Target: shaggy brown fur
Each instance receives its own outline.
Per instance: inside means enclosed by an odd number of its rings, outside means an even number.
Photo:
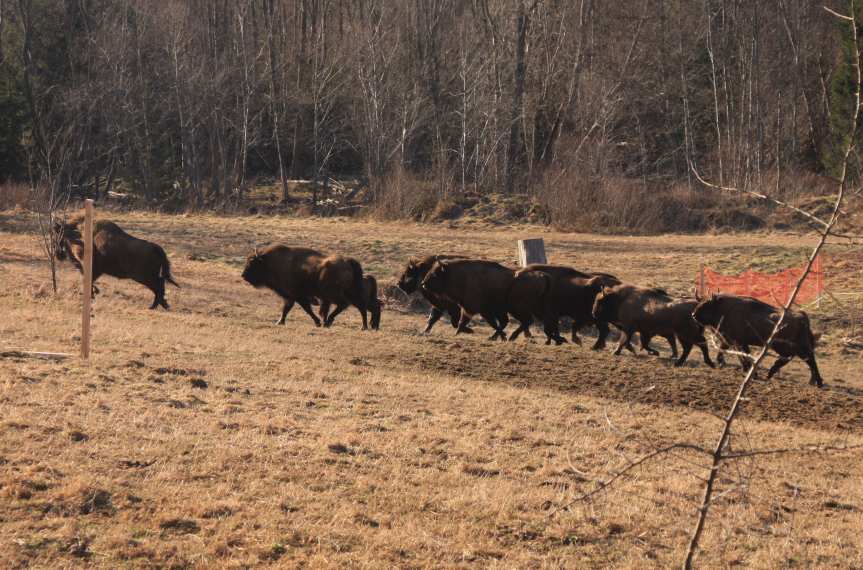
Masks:
[[[552,281],[552,286],[548,296],[548,303],[544,320],[547,343],[553,341],[559,344],[566,341],[559,335],[559,318],[563,316],[572,318],[572,341],[577,344],[582,344],[577,332],[585,326],[596,325],[598,332],[597,340],[592,348],[598,350],[605,346],[609,330],[608,322],[593,317],[592,310],[595,297],[603,288],[617,285],[621,282],[614,276],[602,273],[584,273],[569,267],[561,266],[534,264],[522,269],[520,273],[539,271],[549,275]]]
[[[614,323],[622,332],[620,343],[613,354],[618,355],[624,347],[634,351],[629,343],[632,335],[636,332],[640,333],[642,349],[653,355],[659,354],[648,345],[652,336],[662,336],[667,339],[672,350],[672,358],[678,358],[675,338],[677,334],[674,326],[675,320],[674,316],[680,312],[673,309],[673,301],[664,290],[647,288],[624,284],[609,288],[605,288],[596,297],[593,310],[594,317]],[[687,340],[701,341],[697,339],[691,339],[689,330],[683,323],[679,323],[682,328],[681,333]],[[684,360],[677,360],[681,365]]]
[[[531,337],[530,328],[534,318],[538,318],[544,322],[548,320],[548,307],[547,298],[552,286],[552,279],[547,273],[540,271],[529,271],[521,270],[516,272],[506,299],[506,305],[508,313],[517,319],[521,325],[508,337],[510,341],[515,340],[522,331],[527,339]]]
[[[378,287],[376,278],[370,275],[363,275],[363,293],[370,316],[370,326],[372,330],[379,330],[381,317],[382,303],[378,296]],[[322,301],[320,309],[321,319],[326,322],[331,304],[327,301]]]
[[[131,279],[145,286],[154,293],[154,299],[149,309],[155,309],[160,306],[167,310],[169,306],[165,298],[165,283],[167,282],[179,287],[172,277],[170,263],[164,249],[155,243],[131,236],[114,223],[105,219],[94,222],[93,235],[93,274],[94,292],[99,290],[94,285],[100,276],[107,275],[121,279]],[[52,227],[57,245],[56,257],[61,260],[68,259],[81,271],[83,270],[84,244],[80,226],[83,220],[78,219],[65,224],[57,223]]]
[[[423,289],[457,304],[462,311],[457,332],[463,332],[472,315],[479,313],[496,330],[491,339],[506,340],[505,329],[508,323],[507,299],[514,277],[514,271],[495,262],[476,260],[452,260],[448,261],[437,261],[426,275],[422,282]]]
[[[299,304],[319,327],[322,323],[310,307],[316,300],[320,300],[322,311],[326,306],[327,314],[322,312],[324,326],[331,326],[336,316],[350,305],[356,306],[362,316],[363,330],[367,330],[367,305],[363,288],[363,275],[361,266],[356,260],[336,255],[328,257],[317,251],[305,248],[290,247],[282,244],[273,244],[260,251],[256,251],[249,255],[242,275],[244,280],[257,288],[270,288],[284,299],[282,315],[277,324],[285,324],[285,319],[295,303]],[[337,305],[332,314],[328,312],[331,304]]]
[[[720,337],[722,350],[733,347],[749,354],[750,346],[763,346],[781,316],[781,310],[777,308],[750,297],[740,297],[729,295],[715,295],[699,302],[692,313],[694,319],[704,326],[713,328]],[[780,329],[769,346],[780,356],[768,372],[769,379],[796,355],[804,360],[810,369],[810,384],[823,387],[823,380],[818,369],[815,354],[815,350],[817,338],[812,332],[808,315],[802,311],[790,311]],[[741,357],[741,363],[746,370],[750,365],[749,360]]]

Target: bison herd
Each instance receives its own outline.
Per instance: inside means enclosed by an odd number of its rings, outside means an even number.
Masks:
[[[424,332],[428,333],[442,316],[447,315],[456,333],[473,333],[470,319],[479,314],[493,329],[492,340],[514,340],[521,334],[531,338],[531,324],[541,324],[548,345],[568,342],[560,333],[561,317],[571,319],[571,341],[580,345],[579,330],[593,324],[599,333],[592,349],[603,349],[612,325],[621,332],[615,355],[626,349],[634,353],[632,337],[638,332],[641,349],[656,356],[658,352],[649,345],[654,336],[667,339],[677,366],[683,365],[693,347],[699,347],[706,365],[714,367],[704,333],[709,327],[719,339],[718,364],[724,364],[724,351],[735,349],[744,368],[750,366],[750,346],[764,346],[781,314],[781,310],[753,298],[722,295],[693,300],[676,300],[660,289],[634,286],[606,273],[585,273],[563,265],[530,265],[517,271],[496,262],[450,255],[435,255],[409,261],[399,278],[398,287],[407,294],[420,293],[432,306]],[[338,315],[352,305],[360,312],[363,329],[380,327],[381,306],[376,278],[364,274],[361,264],[353,258],[322,253],[311,249],[274,244],[248,254],[241,277],[253,287],[271,289],[284,300],[278,324],[283,325],[294,304],[299,304],[317,326],[330,327]],[[93,282],[102,274],[138,282],[155,293],[150,309],[167,308],[165,283],[175,284],[166,254],[159,245],[129,235],[113,222],[99,220],[94,227]],[[815,357],[816,336],[812,332],[807,314],[801,311],[790,311],[768,346],[779,356],[767,374],[770,378],[796,355],[810,368],[810,385],[823,386]],[[68,259],[82,271],[83,245],[78,221],[54,226],[57,259]],[[506,329],[512,316],[519,325],[507,336]]]

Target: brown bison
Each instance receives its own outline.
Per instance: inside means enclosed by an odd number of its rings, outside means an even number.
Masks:
[[[411,258],[398,281],[398,287],[407,294],[411,294],[418,290],[421,294],[432,306],[424,333],[429,333],[433,327],[444,314],[448,314],[453,328],[458,330],[461,311],[457,304],[426,289],[421,287],[423,279],[437,261],[463,259],[463,257],[452,255],[430,255],[421,259]],[[466,326],[460,332],[471,333],[474,331]]]
[[[581,343],[578,333],[583,326],[596,325],[598,332],[597,340],[592,348],[596,350],[604,348],[609,331],[608,322],[594,317],[592,311],[595,297],[603,288],[618,285],[622,282],[615,277],[604,273],[586,273],[564,266],[534,264],[522,269],[521,273],[538,271],[546,274],[552,279],[552,285],[549,293],[545,324],[547,343],[553,341],[560,345],[564,340],[559,334],[559,318],[563,315],[572,319],[572,341],[577,344]]]
[[[423,289],[435,295],[458,305],[461,311],[457,332],[463,332],[472,315],[479,314],[496,330],[490,338],[506,340],[505,329],[509,321],[507,306],[509,291],[514,279],[514,270],[494,262],[478,260],[455,259],[437,261],[427,273],[422,282]]]
[[[362,330],[368,329],[366,295],[364,290],[362,266],[356,260],[340,256],[327,256],[315,250],[273,244],[260,251],[256,250],[248,256],[242,278],[256,288],[269,288],[283,298],[284,302],[281,318],[276,324],[284,324],[287,316],[295,303],[299,304],[318,327],[323,322],[313,313],[312,306],[318,300],[327,310],[323,320],[324,327],[331,326],[336,316],[351,304],[358,308],[362,318]],[[333,313],[327,313],[331,304],[337,305]]]
[[[94,292],[98,291],[94,284],[101,275],[107,275],[121,279],[131,279],[150,289],[155,294],[150,309],[155,309],[160,306],[167,310],[169,306],[165,298],[165,283],[167,282],[179,287],[172,277],[170,263],[164,249],[157,244],[131,236],[113,222],[104,220],[94,222],[93,235],[93,274]],[[83,271],[84,244],[80,228],[81,219],[67,223],[55,223],[53,227],[54,237],[57,243],[56,256],[59,260],[69,259],[79,270]]]
[[[714,295],[709,298],[700,301],[692,312],[693,318],[703,326],[712,328],[720,337],[722,350],[733,347],[749,354],[749,346],[763,346],[782,314],[782,310],[753,298],[728,295]],[[805,361],[810,370],[810,384],[823,387],[823,380],[818,369],[815,354],[815,349],[817,338],[812,332],[808,316],[805,312],[789,310],[781,328],[768,346],[780,356],[768,372],[769,379],[796,355]],[[745,370],[751,365],[748,360],[740,358]]]
[[[507,312],[519,321],[520,325],[509,337],[510,341],[515,340],[523,332],[526,338],[531,338],[530,326],[535,318],[546,324],[549,319],[549,309],[548,296],[552,287],[552,278],[545,272],[533,270],[529,271],[523,269],[516,272],[513,279],[506,297],[506,306]],[[559,342],[565,342],[565,339],[549,337]]]
[[[675,366],[680,366],[684,364],[693,346],[698,346],[702,352],[704,361],[708,366],[715,367],[710,358],[703,327],[691,317],[696,303],[692,301],[674,302],[663,290],[639,287],[624,284],[605,289],[596,297],[593,314],[617,325],[623,333],[615,354],[619,354],[624,347],[633,350],[631,346],[627,346],[633,333],[638,332],[640,336],[642,349],[655,356],[659,353],[650,347],[650,341],[653,336],[661,336],[667,339],[672,350],[672,358],[676,358]],[[681,342],[683,351],[678,359],[676,340]]]

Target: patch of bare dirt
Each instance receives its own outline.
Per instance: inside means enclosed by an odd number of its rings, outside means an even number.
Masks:
[[[416,367],[461,377],[524,387],[543,387],[595,397],[669,407],[684,407],[720,415],[726,412],[736,393],[741,377],[739,368],[730,366],[722,370],[713,370],[696,361],[697,356],[692,354],[686,366],[676,369],[668,358],[626,354],[616,357],[590,351],[586,348],[567,346],[552,348],[533,343],[496,349],[491,342],[488,347],[458,340],[428,339],[420,351],[412,355],[391,353],[383,358],[402,367]],[[769,381],[761,379],[753,384],[743,411],[749,419],[784,422],[797,426],[827,430],[863,431],[863,395],[860,391],[835,385],[821,390],[805,384],[807,372],[795,371],[792,378],[777,377]]]

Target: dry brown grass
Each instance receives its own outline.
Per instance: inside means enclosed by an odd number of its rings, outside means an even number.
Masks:
[[[722,411],[739,376],[736,370],[711,371],[698,364],[675,370],[663,359],[595,354],[585,348],[484,342],[481,337],[455,337],[443,324],[423,338],[421,315],[386,310],[381,333],[360,333],[356,312],[348,311],[331,330],[316,329],[298,310],[283,328],[273,326],[280,304],[271,294],[250,289],[238,278],[242,257],[252,245],[276,239],[355,255],[385,283],[411,254],[445,250],[511,261],[516,237],[541,233],[539,228],[450,227],[326,220],[123,214],[117,220],[132,233],[161,242],[169,253],[182,288],[169,290],[172,312],[148,312],[149,293],[135,284],[105,279],[95,305],[93,365],[0,357],[0,567],[337,567],[669,567],[681,559],[699,495],[700,458],[682,452],[643,467],[594,501],[554,512],[598,478],[658,444],[684,440],[711,445]],[[761,457],[729,466],[703,544],[700,567],[861,567],[863,516],[863,457],[858,454]],[[733,443],[738,449],[832,442],[863,443],[863,380],[860,351],[839,342],[848,329],[837,309],[824,305],[817,321],[827,335],[820,356],[828,388],[822,392],[805,385],[805,367],[796,362],[778,382],[759,382]],[[686,293],[700,263],[739,263],[738,254],[774,258],[808,245],[809,239],[773,235],[613,238],[544,232],[551,259]],[[0,214],[0,349],[77,350],[77,274],[65,267],[58,297],[44,295],[47,272],[23,218]],[[846,292],[861,291],[863,261],[848,256]]]

